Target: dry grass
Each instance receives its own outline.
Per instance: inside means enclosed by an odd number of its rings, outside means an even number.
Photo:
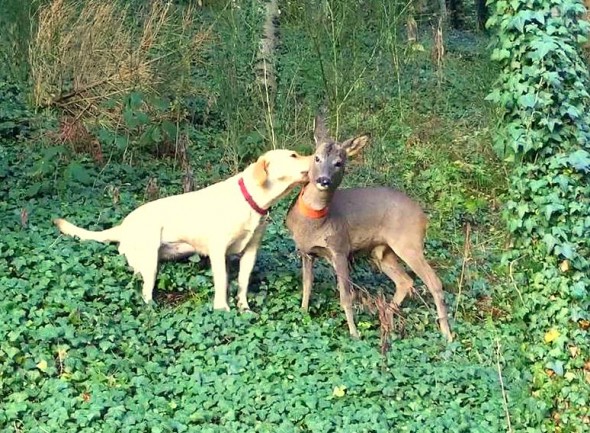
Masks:
[[[132,90],[140,90],[148,94],[156,94],[169,91],[172,95],[188,86],[191,65],[199,60],[199,56],[209,39],[209,32],[196,29],[193,10],[187,10],[180,18],[178,12],[172,9],[171,2],[152,2],[139,19],[132,16],[124,0],[89,0],[82,2],[74,0],[53,0],[39,10],[39,26],[33,37],[29,51],[33,85],[33,102],[39,108],[56,107],[76,119],[93,118],[105,122],[120,122],[121,102],[116,98],[127,94]],[[107,101],[117,101],[106,108],[102,105]]]

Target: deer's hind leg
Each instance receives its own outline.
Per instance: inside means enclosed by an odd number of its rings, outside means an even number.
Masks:
[[[441,281],[424,257],[423,248],[423,239],[421,236],[419,239],[402,242],[398,240],[391,243],[390,246],[396,255],[406,263],[422,280],[432,295],[434,300],[437,311],[439,325],[442,333],[451,342],[452,337],[448,321],[447,307],[444,301],[444,295]]]
[[[407,296],[413,291],[413,280],[407,273],[397,259],[397,257],[390,247],[383,245],[377,247],[372,250],[371,255],[374,262],[382,272],[390,278],[394,282],[396,289],[393,301],[395,305],[399,307]]]

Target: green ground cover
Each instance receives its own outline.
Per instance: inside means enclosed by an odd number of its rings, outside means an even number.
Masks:
[[[522,298],[510,266],[500,260],[510,245],[500,209],[508,189],[508,169],[491,148],[499,117],[486,99],[498,75],[487,37],[470,31],[444,31],[445,56],[442,65],[432,61],[435,45],[428,25],[423,25],[418,45],[408,46],[399,30],[403,24],[401,9],[382,7],[380,2],[326,2],[318,9],[310,2],[281,2],[279,49],[273,62],[278,79],[270,123],[252,72],[263,17],[260,2],[252,0],[238,5],[206,6],[195,13],[195,24],[212,30],[200,62],[192,65],[188,89],[200,89],[189,95],[151,95],[142,88],[113,99],[112,106],[123,103],[124,127],[105,121],[88,128],[101,145],[102,161],[90,150],[55,141],[55,131],[64,133],[59,110],[33,112],[25,66],[2,70],[0,117],[0,430],[18,432],[124,432],[128,431],[273,432],[451,432],[552,431],[552,402],[537,396],[527,353],[537,347],[552,348],[553,340],[527,341],[528,328],[516,311]],[[321,103],[329,105],[332,128],[342,137],[365,131],[372,134],[372,141],[361,157],[350,163],[344,185],[388,185],[401,188],[423,205],[431,219],[425,253],[443,281],[456,340],[446,344],[436,327],[434,306],[421,281],[416,284],[417,294],[405,303],[387,352],[383,353],[378,318],[369,311],[359,310],[360,341],[349,339],[330,267],[320,263],[309,315],[299,310],[301,292],[299,259],[283,223],[290,197],[274,208],[252,278],[249,314],[212,312],[212,276],[205,257],[161,265],[154,306],[142,304],[139,285],[115,247],[61,237],[50,221],[57,216],[94,229],[110,227],[149,198],[146,187],[155,177],[159,196],[181,193],[187,166],[170,156],[156,158],[175,131],[183,131],[188,141],[187,158],[197,188],[221,180],[273,144],[311,152],[312,115]],[[392,294],[393,286],[361,259],[355,261],[354,281],[369,292]]]

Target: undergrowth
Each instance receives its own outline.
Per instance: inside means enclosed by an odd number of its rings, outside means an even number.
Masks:
[[[505,257],[515,269],[517,284],[521,287],[522,299],[514,317],[527,325],[527,336],[524,348],[533,379],[532,388],[540,406],[548,414],[541,431],[572,432],[587,430],[590,423],[590,286],[588,278],[590,274],[590,189],[589,179],[590,167],[590,102],[588,69],[581,52],[581,42],[586,42],[590,24],[579,19],[586,12],[581,1],[554,2],[546,1],[508,3],[501,1],[496,3],[496,13],[490,22],[499,30],[494,57],[503,68],[495,90],[489,97],[503,109],[503,124],[495,145],[513,164],[504,216],[514,241],[513,247]]]
[[[201,89],[194,97],[134,87],[120,94],[109,110],[120,110],[124,121],[117,127],[104,123],[81,138],[100,142],[103,158],[76,153],[76,126],[50,112],[35,116],[25,102],[29,84],[14,78],[0,90],[12,98],[0,101],[0,395],[0,426],[3,431],[90,431],[317,432],[458,432],[537,431],[548,414],[530,387],[535,376],[521,347],[530,328],[517,315],[522,290],[500,258],[510,245],[500,217],[500,198],[508,192],[507,169],[491,150],[498,113],[483,100],[499,71],[489,60],[488,39],[475,33],[444,31],[444,62],[432,60],[441,50],[428,21],[419,21],[418,41],[409,45],[400,29],[406,18],[404,4],[377,2],[280,2],[276,97],[270,125],[253,69],[262,20],[262,1],[210,3],[193,11],[191,28],[210,35],[196,59],[180,56],[190,66],[184,89]],[[456,339],[449,345],[440,336],[431,299],[420,282],[398,316],[389,351],[383,355],[378,317],[368,311],[359,311],[358,324],[363,339],[354,342],[348,336],[330,267],[318,263],[310,314],[300,312],[300,262],[283,223],[289,197],[274,208],[252,278],[250,303],[255,314],[212,312],[213,282],[207,259],[195,257],[184,262],[161,264],[154,306],[142,304],[139,285],[115,247],[60,237],[50,221],[60,215],[91,229],[110,227],[147,200],[186,191],[188,175],[197,189],[227,177],[274,143],[268,128],[272,126],[277,146],[310,152],[313,113],[324,103],[329,109],[331,128],[341,138],[364,131],[372,134],[372,142],[363,155],[350,163],[344,186],[387,185],[400,188],[421,203],[430,217],[426,254],[443,281]],[[354,282],[374,294],[392,294],[392,284],[359,257],[354,266]],[[157,150],[174,135],[182,154]],[[232,280],[236,273],[236,261],[230,260]],[[136,30],[141,34],[141,18],[135,17]],[[128,8],[141,7],[141,2],[129,2]],[[179,30],[179,20],[169,28]]]

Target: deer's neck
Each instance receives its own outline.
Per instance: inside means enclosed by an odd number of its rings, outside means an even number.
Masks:
[[[314,210],[322,210],[328,207],[332,199],[334,192],[330,190],[321,191],[316,188],[312,183],[306,184],[306,186],[300,199],[309,207]]]

